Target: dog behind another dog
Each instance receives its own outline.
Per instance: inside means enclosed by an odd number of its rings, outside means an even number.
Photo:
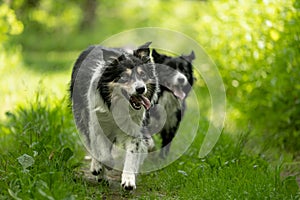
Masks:
[[[147,118],[146,122],[148,129],[145,137],[147,138],[151,137],[149,135],[159,132],[162,139],[162,147],[160,152],[160,156],[164,158],[169,152],[171,143],[174,137],[179,126],[185,110],[186,106],[186,98],[192,87],[195,79],[193,74],[192,61],[196,58],[193,51],[188,55],[184,55],[176,57],[167,56],[167,55],[158,53],[154,48],[152,51],[152,57],[155,63],[159,81],[160,91],[158,94],[158,99],[155,106],[147,112]]]
[[[131,190],[136,188],[135,177],[147,151],[147,147],[143,139],[142,128],[143,121],[145,117],[145,111],[150,109],[152,103],[156,100],[159,87],[154,65],[150,60],[150,52],[149,47],[150,43],[147,43],[130,52],[120,48],[108,48],[101,46],[93,46],[81,53],[73,68],[70,88],[72,103],[72,109],[77,127],[84,137],[86,146],[92,157],[91,166],[91,170],[93,174],[103,176],[105,169],[113,168],[115,163],[111,153],[113,146],[121,146],[124,150],[124,164],[122,172],[121,183],[122,187],[126,190]]]

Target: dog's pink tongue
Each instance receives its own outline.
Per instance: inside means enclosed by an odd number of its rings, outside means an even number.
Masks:
[[[147,111],[148,110],[149,110],[151,106],[151,103],[149,99],[143,96],[141,96],[141,102]]]
[[[174,95],[182,100],[184,99],[186,95],[183,91],[179,89],[175,89],[173,93],[174,93]]]

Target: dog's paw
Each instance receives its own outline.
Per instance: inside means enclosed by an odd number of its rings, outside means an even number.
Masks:
[[[122,176],[122,180],[121,185],[123,189],[127,190],[127,191],[136,189],[135,180],[135,174],[127,173],[123,173]]]
[[[92,158],[90,170],[92,174],[96,176],[100,175],[104,173],[104,169],[100,162],[99,162],[96,160]]]

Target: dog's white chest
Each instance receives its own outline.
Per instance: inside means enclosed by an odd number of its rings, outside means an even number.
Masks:
[[[144,113],[142,109],[139,111],[132,111],[129,106],[127,102],[117,102],[112,105],[111,110],[112,111],[110,111],[103,109],[98,109],[96,112],[97,117],[97,121],[102,129],[104,134],[108,136],[110,138],[109,139],[113,140],[117,137],[124,137],[131,136],[135,137],[139,136],[143,117],[143,113]],[[119,100],[122,101],[126,101],[124,100]]]
[[[166,128],[173,127],[178,122],[177,115],[173,114],[175,113],[180,109],[180,105],[181,103],[172,93],[168,92],[164,92],[162,96],[159,101],[159,105],[160,105],[166,110],[164,111],[166,114],[166,118],[164,127]],[[172,115],[169,114],[172,113]]]

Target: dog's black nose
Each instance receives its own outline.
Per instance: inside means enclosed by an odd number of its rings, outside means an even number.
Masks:
[[[185,81],[185,79],[183,78],[178,78],[178,82],[181,84],[183,84]]]
[[[139,94],[143,94],[145,91],[145,87],[143,86],[141,87],[136,87],[136,92]]]

